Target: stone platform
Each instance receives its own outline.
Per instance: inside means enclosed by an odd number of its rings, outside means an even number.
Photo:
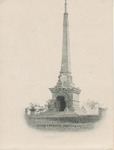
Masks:
[[[84,130],[93,129],[96,122],[97,122],[102,118],[98,115],[86,115],[86,116],[74,114],[72,113],[58,112],[60,113],[45,112],[47,113],[43,113],[38,115],[25,115],[25,117],[27,121],[30,126],[38,129],[49,130],[56,130],[65,131],[63,130],[68,131],[72,131],[76,130],[74,131]]]

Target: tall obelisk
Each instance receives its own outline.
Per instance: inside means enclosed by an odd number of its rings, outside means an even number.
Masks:
[[[70,47],[69,32],[69,25],[68,20],[67,5],[67,0],[65,0],[65,5],[64,3],[65,8],[63,22],[63,36],[62,51],[62,55],[61,68],[59,78],[57,85],[57,86],[65,88],[69,88],[74,87],[74,84],[72,83],[71,68],[70,52]]]
[[[62,55],[61,69],[61,73],[71,73],[71,69],[70,58],[70,54],[69,39],[69,31],[68,20],[67,5],[67,1],[65,0],[65,10],[64,14],[63,27],[63,40]]]
[[[65,0],[65,7],[63,23],[63,38],[62,51],[62,55],[61,68],[60,73],[58,77],[58,81],[57,84],[54,88],[50,88],[50,90],[52,94],[52,99],[50,105],[50,110],[60,111],[64,111],[68,110],[69,111],[73,111],[78,112],[79,110],[79,95],[81,90],[80,89],[75,87],[74,83],[72,82],[71,69],[70,53],[69,31],[68,17],[67,8],[67,0]]]

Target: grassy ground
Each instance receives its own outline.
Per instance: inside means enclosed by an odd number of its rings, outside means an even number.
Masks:
[[[79,115],[71,116],[60,116],[62,115],[58,116],[40,116],[42,115],[36,116],[37,115],[31,116],[32,115],[28,116],[25,116],[27,121],[29,125],[35,128],[45,130],[51,130],[68,131],[74,131],[85,130],[92,129],[94,127],[94,123],[98,121],[100,118],[97,116],[89,116],[91,115],[85,116],[77,116]]]

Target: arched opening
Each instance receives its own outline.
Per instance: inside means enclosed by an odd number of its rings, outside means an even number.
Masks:
[[[65,97],[63,96],[59,96],[55,99],[57,99],[56,107],[58,111],[64,111],[66,106]]]

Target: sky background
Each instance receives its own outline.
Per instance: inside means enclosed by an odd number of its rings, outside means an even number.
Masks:
[[[26,123],[23,117],[24,113],[24,109],[31,101],[43,105],[49,99],[51,99],[51,94],[48,88],[54,87],[57,82],[61,63],[63,22],[64,0],[0,0],[0,78],[0,94],[1,99],[0,103],[1,107],[0,111],[1,123],[1,143],[2,147],[6,147],[6,145],[12,148],[19,147],[17,148],[26,147],[37,147],[43,138],[45,143],[51,147],[50,139],[54,145],[60,143],[64,145],[61,141],[64,140],[65,134],[55,133],[47,135],[46,133],[39,133],[35,130],[29,128]],[[80,100],[81,103],[90,99],[98,101],[110,109],[109,114],[111,114],[112,106],[112,0],[69,0],[68,3],[69,23],[70,41],[71,63],[72,74],[75,85],[81,89]],[[71,136],[77,140],[79,144],[76,143],[68,138],[66,140],[70,141],[68,145],[73,145],[77,144],[77,147],[81,147],[80,143],[83,138],[85,139],[84,145],[92,146],[95,145],[107,147],[111,144],[111,138],[112,138],[110,120],[103,126],[101,124],[101,128],[92,132],[82,133],[78,134],[78,136],[73,134]],[[104,137],[107,137],[106,142],[104,142]],[[107,126],[108,130],[105,130]],[[92,135],[93,139],[90,139]]]

